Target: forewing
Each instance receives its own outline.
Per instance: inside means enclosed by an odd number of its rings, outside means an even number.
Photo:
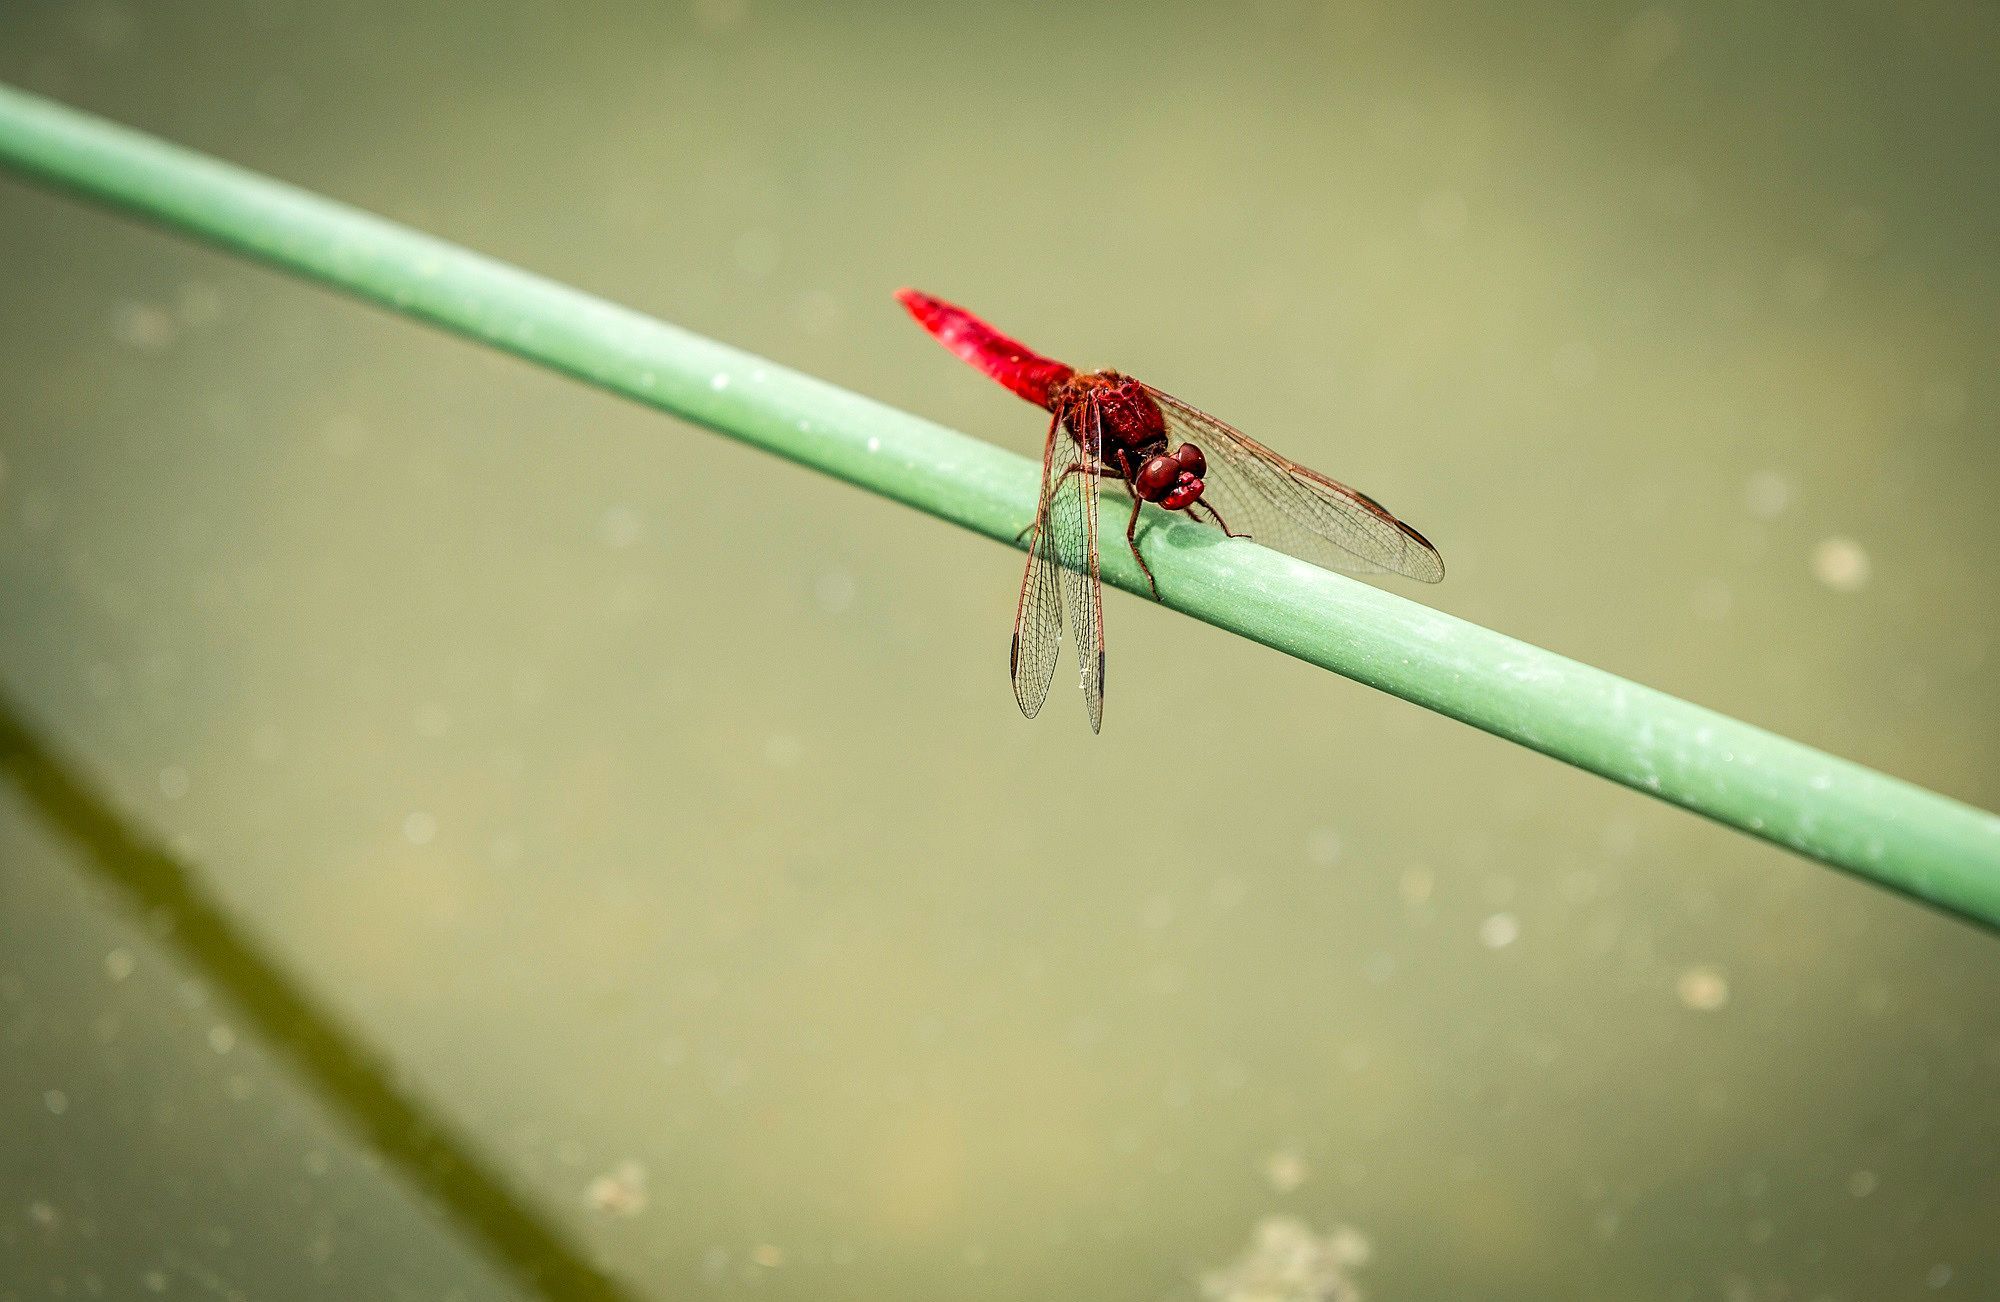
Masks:
[[[1061,566],[1052,518],[1052,496],[1068,464],[1075,463],[1075,442],[1052,419],[1045,447],[1041,491],[1030,543],[1010,655],[1010,673],[1018,705],[1026,717],[1035,718],[1047,697],[1059,653],[1062,623],[1059,573]]]
[[[1066,445],[1071,467],[1058,468],[1050,514],[1062,585],[1067,601],[1071,634],[1077,650],[1082,688],[1093,732],[1101,729],[1104,665],[1098,538],[1098,478],[1093,469],[1100,463],[1101,423],[1094,403],[1075,419],[1074,439],[1058,435],[1058,442]]]
[[[1444,577],[1441,557],[1423,536],[1366,495],[1288,460],[1219,419],[1147,385],[1164,414],[1170,433],[1203,449],[1208,459],[1203,498],[1223,517],[1232,532],[1249,534],[1255,541],[1325,567],[1361,573],[1392,572],[1432,584]]]

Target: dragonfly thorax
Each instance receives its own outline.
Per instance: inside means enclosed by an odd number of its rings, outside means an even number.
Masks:
[[[1114,453],[1122,449],[1134,457],[1135,464],[1158,451],[1165,451],[1167,438],[1164,417],[1159,406],[1143,384],[1116,372],[1107,370],[1076,375],[1053,393],[1056,408],[1073,431],[1081,435],[1094,424],[1100,434],[1105,461],[1115,463]]]
[[[1087,446],[1095,438],[1097,459],[1107,472],[1125,480],[1135,496],[1169,510],[1184,510],[1202,499],[1207,462],[1201,449],[1190,442],[1171,447],[1164,412],[1146,386],[1112,370],[1078,374],[1052,389],[1052,405],[1074,437]]]

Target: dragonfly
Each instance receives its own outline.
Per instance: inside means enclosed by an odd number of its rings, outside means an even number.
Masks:
[[[1321,567],[1364,573],[1394,573],[1431,584],[1443,579],[1443,559],[1425,537],[1365,494],[1300,465],[1190,404],[1114,369],[1083,372],[1029,349],[961,307],[907,287],[895,295],[918,323],[958,357],[1051,415],[1043,453],[1040,494],[1035,518],[1022,533],[1030,538],[1009,660],[1014,694],[1023,714],[1033,719],[1046,701],[1059,655],[1065,607],[1092,731],[1101,731],[1105,674],[1099,553],[1099,486],[1106,478],[1120,483],[1132,502],[1125,529],[1126,542],[1157,601],[1160,589],[1136,539],[1141,510],[1147,502],[1213,525],[1230,538],[1249,538]]]

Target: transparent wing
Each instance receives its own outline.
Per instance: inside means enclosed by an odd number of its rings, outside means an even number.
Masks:
[[[1060,648],[1062,620],[1059,578],[1060,562],[1051,507],[1054,492],[1075,456],[1075,443],[1052,418],[1045,447],[1041,489],[1016,618],[1010,655],[1010,672],[1017,701],[1025,717],[1036,717],[1048,694]]]
[[[1101,421],[1094,403],[1075,422],[1083,428],[1071,430],[1075,437],[1057,439],[1066,446],[1072,464],[1059,470],[1051,506],[1052,530],[1061,567],[1060,578],[1067,601],[1071,633],[1077,649],[1082,689],[1094,734],[1102,727],[1104,660],[1098,539],[1099,482],[1095,469],[1100,463]]]
[[[1324,567],[1363,573],[1393,572],[1428,583],[1439,582],[1445,573],[1441,556],[1423,536],[1368,496],[1291,461],[1214,417],[1151,386],[1145,386],[1161,407],[1171,435],[1196,444],[1208,455],[1203,500],[1213,505],[1233,532],[1249,534],[1255,541]]]

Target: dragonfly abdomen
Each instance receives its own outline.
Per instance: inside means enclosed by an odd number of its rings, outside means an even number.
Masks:
[[[1075,376],[1074,368],[1041,355],[996,330],[964,310],[916,290],[904,288],[896,296],[917,321],[951,351],[1021,397],[1051,411],[1056,390]]]

